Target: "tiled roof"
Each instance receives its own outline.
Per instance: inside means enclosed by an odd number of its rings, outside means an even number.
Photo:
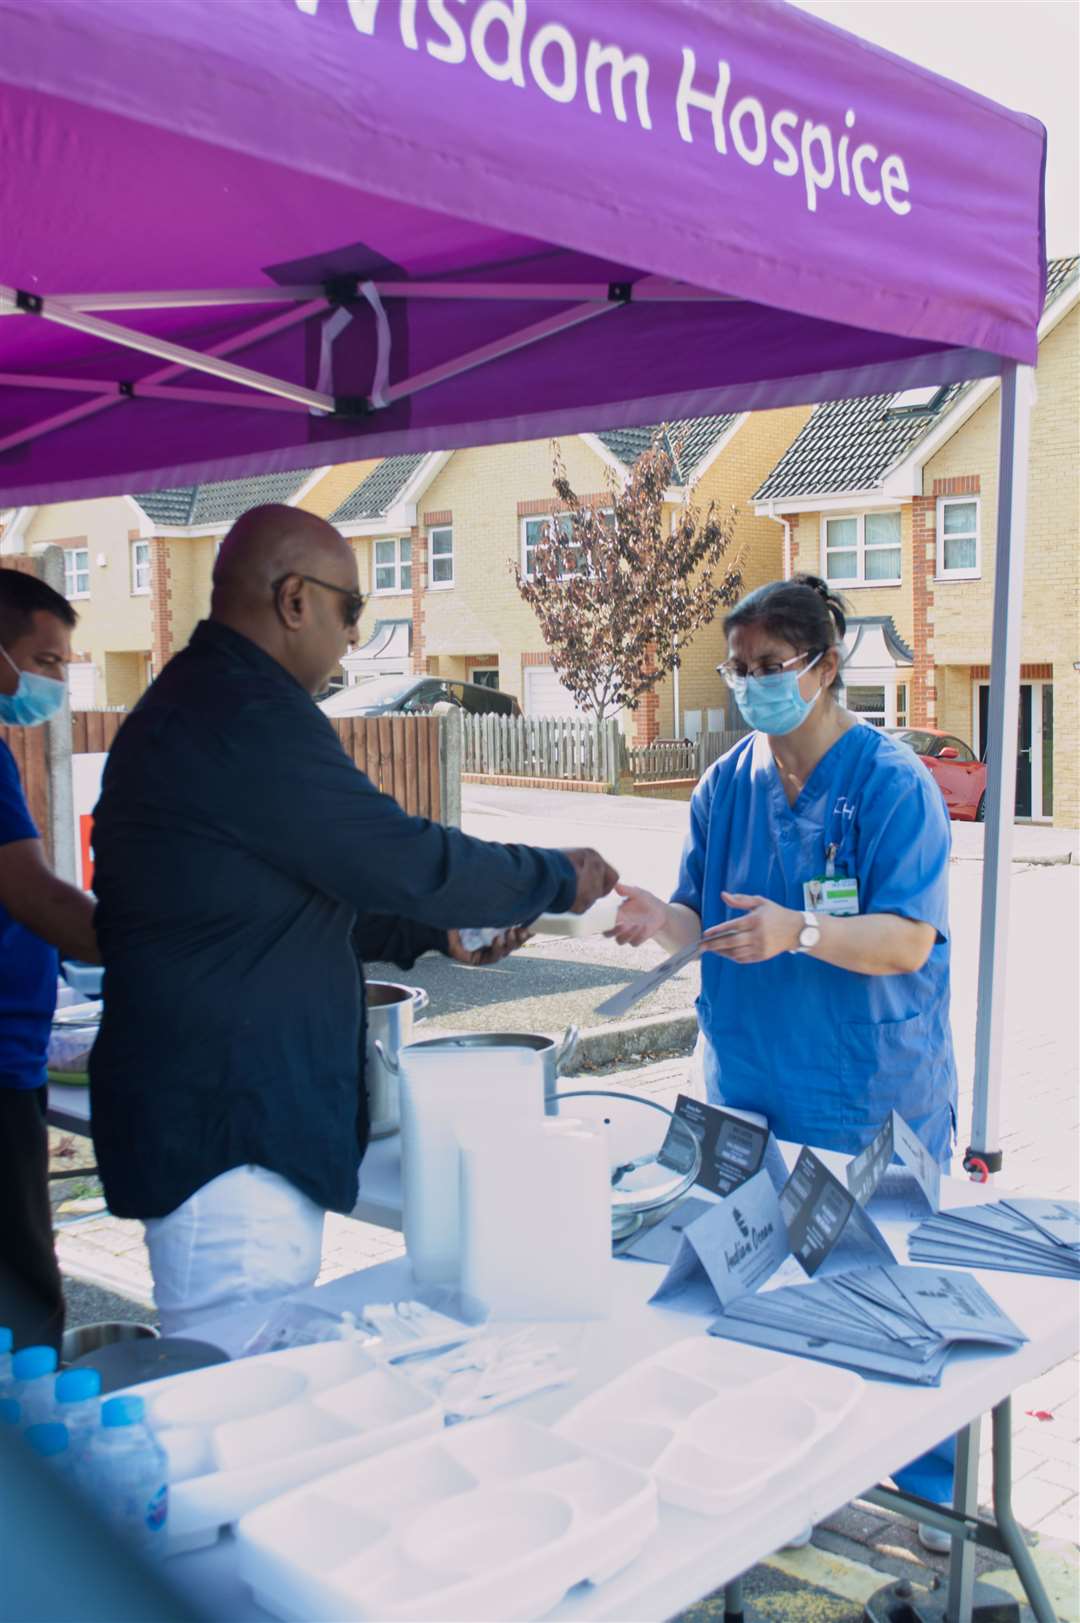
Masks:
[[[174,527],[227,526],[250,508],[264,504],[286,502],[310,476],[304,472],[292,472],[135,494],[134,499],[153,523]]]
[[[665,425],[664,443],[674,462],[673,483],[685,484],[693,471],[737,418],[739,413],[718,416],[675,421]],[[597,436],[611,453],[628,466],[644,451],[650,448],[661,425],[654,424],[640,427],[615,429],[601,432]]]
[[[964,383],[945,386],[925,408],[900,412],[894,407],[895,393],[828,402],[817,407],[810,419],[757,491],[753,500],[788,499],[798,496],[817,496],[874,489],[891,469],[911,451],[973,385]],[[1078,276],[1080,257],[1052,260],[1048,266],[1047,307]]]
[[[386,458],[371,472],[330,516],[330,523],[337,524],[382,516],[389,510],[424,459],[425,453],[393,456]]]

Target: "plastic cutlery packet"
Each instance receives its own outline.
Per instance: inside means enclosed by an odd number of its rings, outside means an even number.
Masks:
[[[581,1326],[557,1331],[546,1325],[486,1334],[444,1353],[413,1361],[397,1360],[393,1367],[405,1367],[413,1381],[430,1394],[442,1407],[447,1426],[482,1417],[531,1396],[572,1382],[577,1376],[576,1355],[582,1333]]]

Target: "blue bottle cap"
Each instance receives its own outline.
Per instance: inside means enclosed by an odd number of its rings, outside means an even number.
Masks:
[[[12,1363],[12,1376],[17,1381],[25,1381],[54,1373],[57,1366],[57,1353],[54,1347],[37,1345],[24,1348],[14,1355]]]
[[[55,1384],[55,1396],[57,1403],[67,1403],[83,1401],[99,1397],[101,1389],[101,1378],[98,1370],[88,1367],[79,1367],[63,1371],[57,1376]]]
[[[11,1352],[13,1344],[13,1333],[11,1329],[7,1327],[0,1326],[0,1355],[7,1354]]]
[[[142,1398],[137,1396],[119,1396],[108,1399],[103,1405],[101,1417],[103,1426],[113,1428],[142,1422],[144,1418],[144,1403]]]
[[[42,1457],[50,1457],[58,1455],[68,1448],[69,1440],[67,1427],[57,1422],[43,1422],[28,1427],[25,1433],[26,1442]]]
[[[17,1400],[9,1398],[0,1399],[0,1424],[18,1425],[21,1417],[21,1405]]]

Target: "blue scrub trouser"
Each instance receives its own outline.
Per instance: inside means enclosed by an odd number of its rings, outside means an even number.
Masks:
[[[954,1435],[893,1474],[893,1480],[901,1491],[913,1494],[944,1506],[951,1506],[953,1499],[955,1457],[956,1447]]]

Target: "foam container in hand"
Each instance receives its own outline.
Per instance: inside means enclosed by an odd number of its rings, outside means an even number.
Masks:
[[[535,920],[530,927],[535,933],[575,938],[604,933],[614,927],[617,914],[624,899],[612,892],[595,903],[583,913],[544,914]]]

